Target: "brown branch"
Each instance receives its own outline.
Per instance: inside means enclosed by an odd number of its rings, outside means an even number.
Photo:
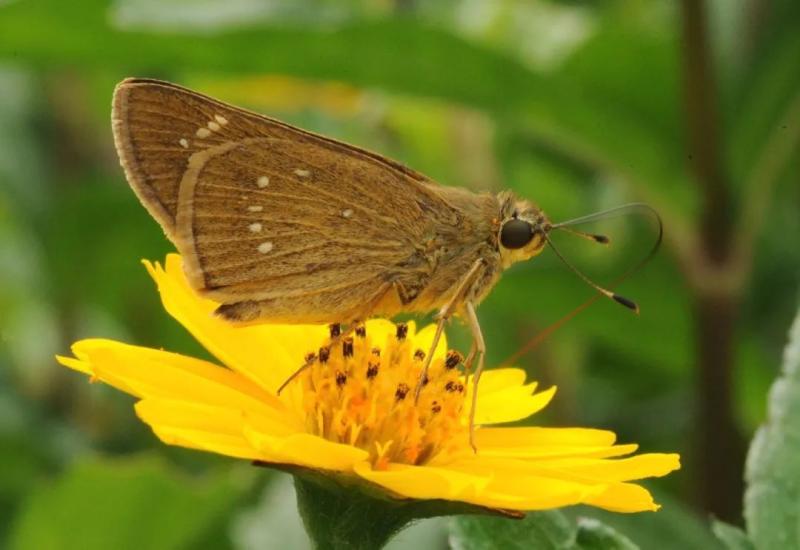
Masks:
[[[727,259],[730,247],[732,203],[727,178],[724,172],[720,151],[721,147],[713,69],[707,33],[707,18],[705,4],[702,0],[682,0],[684,95],[689,148],[688,156],[692,170],[695,175],[703,197],[703,212],[701,224],[704,251],[713,262],[722,263]]]
[[[699,229],[700,235],[690,276],[693,292],[697,387],[696,399],[695,484],[700,505],[707,511],[727,521],[741,523],[743,484],[742,480],[745,446],[733,413],[733,371],[735,350],[735,336],[741,289],[730,284],[727,275],[731,262],[733,203],[721,155],[723,145],[719,128],[715,82],[709,41],[705,1],[700,0],[682,0],[684,107],[688,137],[688,158],[691,169],[702,196],[702,206]]]

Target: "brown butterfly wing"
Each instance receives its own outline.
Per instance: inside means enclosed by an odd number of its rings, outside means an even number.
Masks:
[[[436,192],[435,184],[422,175],[381,156],[231,106],[171,84],[147,80],[126,80],[117,87],[114,99],[113,123],[117,149],[131,185],[183,256],[191,286],[223,303],[273,302],[275,319],[303,321],[339,320],[375,300],[398,280],[408,286],[423,286],[431,268],[422,251],[436,224],[458,225],[459,213]],[[251,316],[270,319],[269,309],[261,308]]]

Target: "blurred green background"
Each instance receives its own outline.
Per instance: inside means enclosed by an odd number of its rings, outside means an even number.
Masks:
[[[608,428],[647,451],[680,451],[685,468],[660,483],[649,483],[665,506],[658,514],[603,518],[645,547],[714,548],[705,526],[710,515],[741,523],[742,466],[747,442],[764,415],[767,388],[776,375],[785,334],[797,302],[800,267],[800,4],[794,0],[441,0],[197,0],[2,0],[0,15],[0,548],[304,548],[287,479],[236,461],[162,446],[135,417],[130,398],[57,366],[53,357],[81,337],[100,336],[202,356],[206,354],[164,311],[139,259],[162,259],[172,247],[127,186],[113,148],[108,111],[114,83],[128,76],[163,78],[401,160],[445,184],[497,191],[508,187],[535,201],[556,221],[632,201],[645,201],[662,213],[666,239],[658,257],[618,288],[642,306],[639,318],[606,300],[592,306],[519,361],[535,379],[560,386],[554,403],[534,422]],[[479,311],[489,348],[488,365],[499,365],[534,335],[593,295],[548,252],[509,271]],[[656,233],[651,222],[628,217],[603,220],[590,227],[613,238],[608,248],[558,234],[564,254],[599,282],[609,284],[645,254]],[[441,521],[426,521],[394,542],[395,547],[446,547]],[[457,325],[449,331],[455,344],[464,347],[467,333]]]

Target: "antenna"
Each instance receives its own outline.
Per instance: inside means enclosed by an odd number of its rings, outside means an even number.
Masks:
[[[546,241],[557,256],[564,264],[587,284],[603,295],[630,309],[638,314],[640,309],[637,304],[633,301],[602,287],[595,283],[568,261],[559,251],[546,233],[542,233]]]
[[[610,239],[606,236],[601,234],[597,234],[585,232],[577,230],[571,228],[566,226],[561,225],[558,227],[551,227],[586,239],[597,243],[606,245],[610,244]]]
[[[663,223],[658,213],[651,207],[643,203],[631,203],[604,211],[591,214],[556,224],[550,227],[563,230],[568,226],[590,222],[616,213],[620,211],[638,208],[646,210],[656,219],[658,226],[658,234],[655,242],[645,257],[612,282],[612,287],[618,284],[642,268],[653,257],[660,247],[663,237]],[[512,365],[537,346],[551,334],[598,300],[609,294],[601,293],[591,297],[533,337],[515,353],[500,364],[505,365]],[[548,239],[547,240],[551,247],[562,260],[569,265]],[[590,240],[601,242],[589,235]],[[584,279],[584,276],[578,272]]]

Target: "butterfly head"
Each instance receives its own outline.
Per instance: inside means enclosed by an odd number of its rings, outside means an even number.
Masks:
[[[513,263],[529,259],[539,254],[547,243],[546,235],[551,230],[551,223],[541,209],[527,200],[517,198],[510,193],[504,193],[499,197],[501,202],[501,216],[499,220],[497,237],[498,247],[503,261],[503,265],[507,267]]]

